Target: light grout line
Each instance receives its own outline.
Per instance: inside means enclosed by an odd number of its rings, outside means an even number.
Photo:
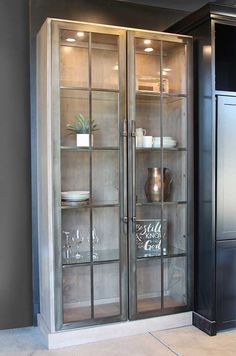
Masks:
[[[153,332],[148,332],[148,334],[152,336],[154,338],[164,346],[170,350],[174,355],[179,356],[181,356],[173,350],[170,346],[163,341],[153,334],[151,333]]]

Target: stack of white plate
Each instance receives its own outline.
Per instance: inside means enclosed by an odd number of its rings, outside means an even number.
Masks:
[[[177,141],[172,137],[167,137],[167,136],[165,137],[164,135],[163,140],[163,148],[175,148],[177,144]],[[161,146],[161,138],[159,137],[153,137],[153,147],[160,148]]]
[[[87,200],[89,199],[89,191],[67,191],[65,192],[61,192],[61,196],[62,200],[73,202],[77,202]]]

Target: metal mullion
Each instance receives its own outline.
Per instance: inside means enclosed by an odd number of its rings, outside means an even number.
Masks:
[[[163,311],[164,307],[164,269],[163,248],[163,222],[164,222],[163,218],[164,212],[163,214],[164,206],[164,193],[163,182],[164,184],[163,175],[163,81],[162,83],[163,77],[162,73],[163,63],[163,41],[160,42],[161,47],[160,50],[161,54],[160,59],[160,126],[161,146],[161,308]]]
[[[123,238],[123,229],[121,232],[121,222],[123,218],[124,215],[122,203],[122,199],[121,194],[123,194],[123,183],[121,177],[121,164],[123,164],[123,160],[121,160],[121,127],[121,116],[120,103],[121,99],[120,94],[121,71],[120,54],[121,49],[120,48],[120,36],[118,36],[118,93],[117,91],[118,97],[118,132],[119,136],[118,145],[119,150],[118,161],[119,172],[118,176],[119,182],[119,299],[120,315],[122,314],[123,304],[122,305],[123,300],[122,295],[122,282],[121,278],[122,274],[121,261],[121,250],[122,246],[121,241],[121,235]],[[122,187],[121,189],[121,185],[122,183]],[[122,154],[123,156],[123,151]]]
[[[186,234],[185,238],[187,239],[186,244],[186,256],[185,275],[186,297],[186,303],[188,307],[192,301],[191,293],[192,287],[190,290],[191,282],[190,271],[192,270],[190,260],[190,241],[189,237],[191,236],[189,226],[189,220],[190,222],[189,213],[189,204],[191,204],[189,194],[189,188],[193,183],[192,179],[193,178],[189,179],[189,157],[192,153],[192,151],[190,155],[189,149],[190,145],[189,144],[189,140],[193,141],[192,140],[192,131],[190,135],[189,129],[191,125],[192,129],[192,120],[190,126],[188,122],[188,118],[192,116],[189,115],[190,111],[189,93],[190,93],[189,87],[190,73],[190,65],[189,60],[190,56],[189,51],[190,51],[189,42],[185,42],[185,54],[187,70],[186,77],[186,96],[185,103],[187,115],[185,119],[185,123],[186,127],[185,134],[188,137],[185,137],[186,143],[186,155],[185,159],[186,165],[186,171],[187,177],[185,190],[187,205],[186,204],[185,219],[186,217],[185,228]],[[191,171],[193,171],[193,167],[191,167]],[[193,146],[192,149],[193,151]],[[191,189],[192,191],[192,186]]]
[[[90,149],[89,151],[90,159],[89,157],[90,165],[90,179],[89,183],[90,189],[90,239],[90,276],[91,298],[91,319],[94,319],[94,287],[93,289],[94,283],[94,278],[93,257],[93,238],[92,234],[93,226],[93,218],[92,197],[92,191],[93,187],[92,182],[92,150]],[[91,134],[92,106],[92,54],[92,34],[93,33],[89,32],[89,57],[88,55],[89,61],[89,105],[90,131],[89,140],[90,148],[91,148],[92,141],[91,138]]]
[[[124,231],[124,218],[127,214],[125,213],[124,202],[125,180],[124,176],[125,172],[125,160],[124,153],[125,137],[123,136],[124,132],[124,124],[123,120],[127,118],[122,116],[121,103],[124,107],[125,103],[123,96],[124,94],[123,80],[124,81],[123,75],[122,60],[123,52],[122,54],[123,46],[123,40],[121,36],[118,36],[118,93],[118,129],[119,139],[118,143],[119,155],[119,288],[120,286],[119,297],[120,314],[121,318],[126,308],[125,303],[126,303],[124,294],[125,288],[123,282],[122,268],[124,268],[124,263],[126,263],[124,259],[124,240],[123,242],[125,232]]]

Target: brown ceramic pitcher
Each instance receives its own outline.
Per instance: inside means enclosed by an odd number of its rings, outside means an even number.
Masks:
[[[159,167],[155,167],[151,168],[148,168],[148,176],[147,180],[145,184],[145,193],[148,201],[153,202],[160,202],[161,200],[161,168]],[[163,187],[164,201],[167,201],[170,197],[171,191],[171,187],[173,180],[173,176],[171,172],[168,168],[163,168]]]

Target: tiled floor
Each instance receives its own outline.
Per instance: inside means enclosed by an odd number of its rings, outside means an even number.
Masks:
[[[70,347],[54,350],[47,350],[42,343],[41,337],[38,328],[28,328],[0,331],[0,356],[79,356],[159,356],[169,356],[173,355],[190,356],[203,356],[207,355],[222,356],[236,356],[236,330],[219,333],[214,337],[210,337],[192,326],[186,327],[128,337],[121,338],[89,344]]]

